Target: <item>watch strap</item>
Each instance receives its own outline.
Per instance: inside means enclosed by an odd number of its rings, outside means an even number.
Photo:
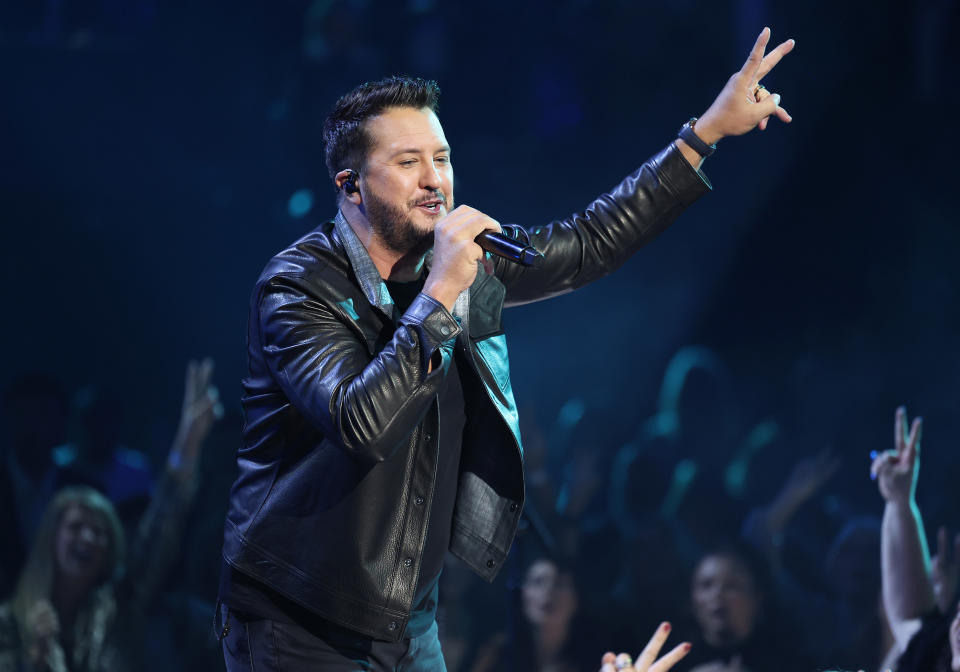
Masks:
[[[717,149],[716,144],[708,144],[696,135],[694,128],[697,118],[693,117],[681,127],[678,133],[678,137],[683,140],[696,152],[703,158],[707,158],[713,154]]]

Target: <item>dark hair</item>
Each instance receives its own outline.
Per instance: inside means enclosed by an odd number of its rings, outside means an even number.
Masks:
[[[545,551],[531,554],[524,564],[523,571],[524,577],[534,565],[540,562],[548,562],[554,565],[559,573],[564,574],[568,574],[576,579],[576,573],[577,565],[575,557],[569,554],[558,552]]]
[[[764,556],[751,545],[739,539],[719,542],[704,552],[697,563],[697,569],[707,557],[717,557],[729,559],[748,572],[752,579],[755,589],[761,600],[760,611],[746,640],[735,644],[728,653],[734,650],[742,657],[744,666],[750,669],[775,669],[781,672],[792,672],[814,669],[800,640],[796,635],[799,628],[791,612],[784,610],[778,602],[772,573]],[[689,664],[692,666],[707,662],[719,650],[707,644],[703,638],[703,634],[698,627],[696,631],[701,640],[700,645],[695,644]]]
[[[753,546],[739,539],[722,541],[705,549],[695,564],[695,572],[707,557],[722,557],[732,559],[748,572],[752,580],[755,590],[766,604],[775,598],[775,585],[772,571],[763,555]]]
[[[376,81],[362,84],[340,98],[323,124],[322,136],[325,148],[325,161],[331,180],[340,171],[347,168],[360,170],[365,163],[370,146],[370,139],[365,130],[365,122],[390,107],[402,107],[418,109],[427,108],[437,113],[440,90],[436,81],[402,76],[392,76]]]

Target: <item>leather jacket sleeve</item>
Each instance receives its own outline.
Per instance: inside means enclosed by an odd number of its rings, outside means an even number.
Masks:
[[[507,288],[505,305],[516,305],[540,300],[572,291],[608,274],[620,266],[634,253],[668,227],[684,209],[712,187],[705,177],[688,163],[675,144],[671,144],[645,163],[610,192],[597,198],[583,211],[566,219],[525,231],[530,243],[545,255],[540,268],[526,268],[501,259],[495,259],[496,275]]]
[[[364,461],[382,462],[404,444],[430,407],[445,374],[451,353],[440,345],[458,335],[461,328],[443,306],[425,294],[418,295],[401,318],[389,343],[373,356],[355,319],[329,297],[318,296],[313,282],[298,276],[275,276],[265,285],[260,302],[260,336],[267,367],[291,403],[316,427],[348,453]],[[442,364],[428,373],[431,359],[439,349]]]

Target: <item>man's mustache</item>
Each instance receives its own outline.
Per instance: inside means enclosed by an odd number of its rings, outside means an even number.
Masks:
[[[434,194],[431,197],[423,199],[412,204],[414,207],[422,205],[427,203],[431,203],[437,201],[442,205],[447,205],[447,199],[444,193],[439,190],[435,190]]]

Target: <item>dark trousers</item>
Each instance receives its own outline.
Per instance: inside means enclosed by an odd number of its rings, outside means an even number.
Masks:
[[[375,640],[347,630],[331,628],[320,632],[306,629],[294,623],[280,622],[244,614],[220,605],[218,614],[223,621],[218,627],[222,636],[222,649],[228,672],[301,672],[318,670],[340,672],[446,672],[435,621],[427,633],[413,639],[390,642]]]

